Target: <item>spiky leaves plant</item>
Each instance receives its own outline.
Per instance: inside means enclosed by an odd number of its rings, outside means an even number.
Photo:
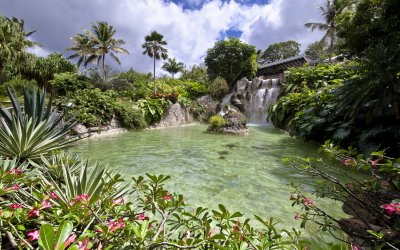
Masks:
[[[120,174],[112,172],[98,162],[91,164],[87,161],[81,161],[79,164],[80,169],[78,173],[72,172],[68,163],[61,166],[62,172],[61,180],[56,180],[44,173],[41,179],[43,186],[49,186],[54,187],[54,192],[59,198],[57,202],[62,208],[67,209],[76,201],[78,200],[86,202],[91,205],[99,202],[110,201],[119,198],[128,193],[127,185],[123,184],[123,180]]]
[[[7,90],[14,110],[10,111],[3,107],[0,111],[0,155],[4,157],[17,157],[21,161],[28,159],[34,160],[40,158],[40,155],[49,153],[55,150],[67,147],[75,139],[65,139],[64,137],[68,132],[76,123],[72,118],[64,123],[65,109],[61,112],[52,110],[52,104],[51,97],[46,106],[45,91],[36,92],[34,88],[24,90],[24,104],[23,109],[19,102],[15,91]]]

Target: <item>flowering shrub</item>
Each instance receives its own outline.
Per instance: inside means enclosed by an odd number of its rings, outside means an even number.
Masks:
[[[51,179],[50,168],[46,171],[46,165],[41,168],[34,168],[26,163],[18,166],[15,161],[1,161],[0,220],[2,227],[1,235],[3,239],[1,246],[6,249],[11,247],[53,249],[119,249],[123,248],[136,249],[188,249],[193,248],[216,249],[265,249],[274,247],[278,249],[303,249],[304,243],[299,240],[300,234],[297,230],[278,230],[273,219],[266,221],[256,215],[256,220],[264,226],[259,229],[252,228],[249,219],[245,219],[241,213],[229,211],[225,206],[219,204],[218,209],[212,211],[201,207],[191,209],[186,207],[183,196],[169,192],[163,185],[170,177],[161,175],[132,178],[129,189],[122,185],[123,181],[119,174],[113,173],[99,165],[90,166],[86,161],[78,162],[82,169],[73,175],[69,170],[68,162],[59,166],[64,174],[59,180]]]
[[[386,156],[384,151],[374,152],[366,159],[353,148],[349,147],[346,151],[333,145],[328,140],[323,147],[325,153],[333,159],[337,160],[345,169],[340,171],[343,176],[339,179],[326,172],[321,170],[319,166],[324,165],[327,169],[333,166],[320,159],[287,160],[289,165],[307,173],[314,177],[322,179],[316,186],[316,196],[325,197],[343,202],[343,211],[353,216],[352,218],[338,219],[326,212],[310,199],[305,196],[299,187],[293,184],[293,192],[291,196],[294,205],[301,205],[304,213],[295,215],[296,219],[302,219],[301,227],[305,227],[307,221],[312,221],[319,225],[321,230],[332,232],[336,230],[344,231],[349,237],[348,242],[354,246],[372,248],[385,247],[391,249],[398,249],[400,245],[400,159],[394,159]],[[348,172],[352,170],[361,171],[367,174],[362,178],[354,178]]]

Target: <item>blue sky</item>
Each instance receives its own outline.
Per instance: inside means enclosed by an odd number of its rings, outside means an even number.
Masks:
[[[323,34],[319,32],[312,32],[304,27],[304,23],[322,20],[321,15],[316,5],[323,5],[325,0],[210,0],[206,1],[194,0],[120,0],[116,1],[96,0],[34,0],[0,0],[0,13],[9,17],[13,16],[24,19],[27,30],[37,30],[31,38],[42,44],[43,48],[35,48],[33,52],[42,57],[53,52],[59,52],[68,57],[71,53],[65,50],[71,46],[70,37],[82,32],[82,28],[89,28],[91,23],[98,21],[106,21],[116,29],[116,37],[126,41],[125,48],[131,53],[127,55],[120,55],[121,66],[115,65],[109,57],[105,61],[118,71],[133,68],[141,72],[150,72],[152,68],[152,60],[143,55],[141,46],[146,35],[155,30],[164,35],[166,41],[169,56],[175,58],[187,66],[202,63],[208,48],[212,47],[216,41],[232,36],[239,37],[242,41],[264,50],[272,43],[294,40],[302,44],[303,50],[308,44],[320,39]],[[159,61],[157,66],[158,70],[163,62]]]
[[[202,6],[207,3],[211,1],[211,0],[206,1],[204,0],[168,0],[165,2],[172,2],[178,5],[183,6],[181,7],[185,10],[190,10],[201,9]],[[256,4],[259,5],[263,5],[268,4],[269,1],[267,0],[236,0],[236,2],[242,4],[242,5],[251,6]],[[220,2],[228,2],[232,0],[230,0],[224,0]]]

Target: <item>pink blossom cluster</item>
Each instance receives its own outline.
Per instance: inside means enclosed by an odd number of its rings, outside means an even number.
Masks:
[[[396,203],[398,202],[395,203],[385,204],[384,203],[383,208],[388,215],[392,216],[394,214],[400,214],[400,203]]]

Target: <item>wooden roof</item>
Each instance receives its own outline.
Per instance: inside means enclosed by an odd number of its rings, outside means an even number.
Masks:
[[[298,67],[302,66],[309,61],[304,55],[300,55],[298,56],[289,58],[271,63],[260,65],[257,71],[257,76],[268,75],[273,75],[277,74],[282,73],[289,68],[294,67]]]

